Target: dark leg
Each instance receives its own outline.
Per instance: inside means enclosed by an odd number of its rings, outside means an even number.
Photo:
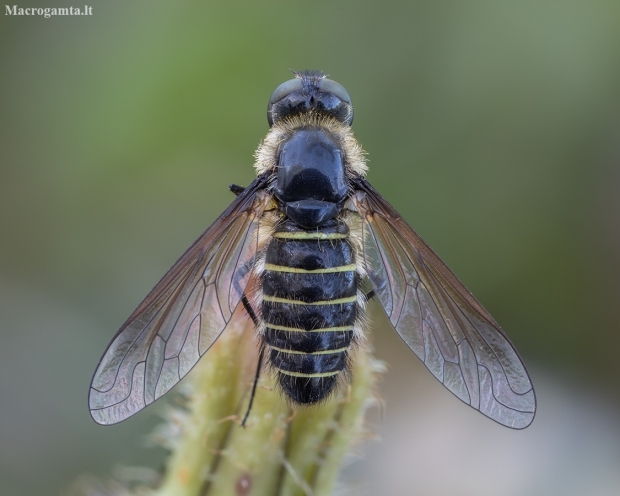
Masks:
[[[376,291],[372,290],[366,294],[365,297],[365,298],[367,302],[372,298],[375,296],[375,292]]]
[[[261,369],[264,351],[264,344],[261,344],[259,351],[259,356],[254,380],[251,392],[251,395],[249,405],[241,424],[244,428],[252,406]],[[255,326],[258,326],[259,322],[255,312],[249,302],[245,293],[242,298],[242,303],[245,309],[252,320]]]
[[[259,351],[259,356],[254,380],[252,388],[251,395],[248,407],[244,417],[240,426],[244,427],[250,413],[255,395],[258,381],[262,364],[263,357],[264,353],[264,344],[261,344]]]
[[[241,301],[245,309],[252,320],[255,326],[258,327],[259,323],[258,319],[256,315],[245,294],[244,294]]]
[[[231,192],[238,196],[238,195],[242,193],[246,188],[235,184],[228,185]]]
[[[234,286],[235,291],[239,294],[243,294],[241,301],[245,309],[252,320],[257,327],[258,325],[258,320],[256,314],[252,308],[247,297],[244,292],[245,288],[241,287],[240,283],[245,277],[253,268],[256,260],[256,256],[254,256],[244,264],[238,268],[235,274],[232,282]]]

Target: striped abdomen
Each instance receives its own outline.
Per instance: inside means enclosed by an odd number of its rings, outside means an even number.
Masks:
[[[262,316],[265,324],[264,340],[268,346],[268,358],[278,374],[279,382],[284,391],[296,402],[308,404],[320,401],[333,390],[339,373],[346,369],[358,310],[356,302],[357,280],[354,251],[348,240],[349,232],[346,223],[331,221],[317,230],[305,231],[289,221],[278,226],[266,250],[265,269],[262,282],[263,286]]]

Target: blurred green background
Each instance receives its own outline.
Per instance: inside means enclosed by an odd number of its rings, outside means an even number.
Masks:
[[[253,178],[252,152],[267,131],[266,105],[273,88],[291,76],[287,69],[320,68],[348,89],[355,107],[354,130],[369,154],[370,180],[436,250],[504,327],[528,364],[540,399],[537,419],[528,430],[517,432],[501,427],[463,405],[439,385],[386,325],[378,307],[371,341],[390,370],[381,387],[386,410],[373,427],[384,439],[358,448],[365,457],[344,470],[343,481],[355,494],[436,495],[620,495],[620,361],[619,357],[620,245],[620,3],[606,0],[497,2],[243,1],[92,1],[91,17],[1,17],[0,26],[0,495],[63,495],[82,473],[106,477],[117,464],[159,466],[163,453],[144,448],[144,437],[158,421],[156,405],[119,426],[104,428],[93,424],[86,407],[87,388],[95,365],[110,338],[159,277],[230,202],[229,182],[247,185]],[[72,3],[32,1],[19,7],[68,6]]]

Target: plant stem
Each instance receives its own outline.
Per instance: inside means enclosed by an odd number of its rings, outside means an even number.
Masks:
[[[379,368],[366,347],[361,346],[353,352],[354,361],[351,372],[351,382],[344,385],[323,404],[307,407],[292,407],[275,385],[275,373],[263,371],[259,380],[253,406],[245,427],[240,424],[247,408],[256,368],[258,348],[254,327],[249,319],[239,312],[188,377],[186,409],[170,411],[166,424],[157,431],[161,442],[171,451],[159,488],[147,492],[153,496],[326,496],[331,495],[343,461],[352,444],[362,437],[365,410],[376,402],[375,389]]]

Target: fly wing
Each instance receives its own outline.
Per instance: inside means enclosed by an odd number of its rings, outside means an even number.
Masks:
[[[419,357],[438,380],[460,399],[493,420],[515,429],[526,428],[535,416],[536,400],[532,384],[523,363],[514,347],[497,323],[433,251],[367,181],[358,179],[357,190],[351,198],[354,208],[362,216],[364,256],[370,281],[392,324],[408,347]]]
[[[196,241],[164,276],[118,331],[102,357],[93,377],[89,394],[89,406],[93,419],[100,424],[113,424],[126,419],[163,395],[188,373],[198,360],[211,346],[229,322],[250,278],[258,245],[258,224],[263,211],[272,198],[264,192],[265,180],[258,177]]]

